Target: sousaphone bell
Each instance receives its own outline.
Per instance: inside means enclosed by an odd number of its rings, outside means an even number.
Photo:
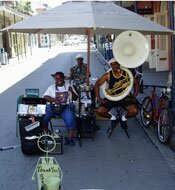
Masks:
[[[113,55],[116,61],[121,65],[121,69],[125,72],[127,72],[126,78],[121,83],[121,85],[116,85],[120,87],[117,87],[123,89],[122,93],[117,94],[117,93],[111,95],[107,90],[108,86],[107,82],[103,83],[101,87],[102,92],[107,99],[114,101],[118,101],[126,97],[130,92],[133,86],[133,82],[134,82],[133,76],[131,72],[128,68],[134,68],[138,67],[144,63],[148,57],[149,55],[149,45],[144,35],[136,31],[125,31],[118,35],[113,44],[112,51],[113,51]]]

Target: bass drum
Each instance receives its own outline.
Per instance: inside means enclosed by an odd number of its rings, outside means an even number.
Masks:
[[[117,94],[113,95],[110,94],[107,89],[108,89],[108,83],[107,81],[101,85],[101,89],[102,93],[105,97],[106,98],[112,101],[118,101],[124,99],[130,92],[133,86],[134,80],[133,76],[130,70],[126,68],[122,67],[119,67],[127,73],[126,80],[127,78],[127,84],[124,80],[123,82],[120,86],[119,88],[122,88],[123,92],[122,90],[122,93]],[[110,69],[106,72],[108,72],[112,69]]]

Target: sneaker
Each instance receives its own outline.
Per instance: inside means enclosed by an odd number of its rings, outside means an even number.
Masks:
[[[71,146],[75,146],[75,140],[73,139],[69,139],[69,145]]]
[[[76,146],[75,145],[75,140],[73,139],[69,139],[66,137],[64,137],[64,142],[65,140],[64,145]]]
[[[128,127],[126,121],[122,121],[122,126],[121,124],[122,129],[127,129]]]
[[[111,121],[116,120],[116,116],[113,115],[112,114],[110,119]]]

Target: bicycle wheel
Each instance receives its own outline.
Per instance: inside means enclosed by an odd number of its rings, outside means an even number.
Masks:
[[[157,133],[158,138],[161,143],[165,144],[169,142],[171,135],[171,121],[170,112],[169,108],[164,108],[160,110],[159,119],[158,117]]]
[[[142,102],[141,108],[140,111],[140,116],[142,125],[147,128],[152,124],[153,120],[153,106],[152,99],[149,97],[145,97]]]

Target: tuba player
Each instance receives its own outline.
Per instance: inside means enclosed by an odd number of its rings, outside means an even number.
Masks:
[[[136,103],[135,98],[138,94],[139,90],[139,84],[138,80],[134,77],[134,91],[132,95],[131,94],[131,93],[124,98],[118,101],[115,101],[115,97],[120,95],[125,92],[125,91],[130,83],[130,79],[128,73],[120,67],[120,64],[113,58],[109,60],[110,67],[111,65],[111,70],[106,73],[99,79],[98,80],[95,85],[95,92],[97,100],[100,104],[97,108],[97,114],[102,117],[108,118],[111,120],[116,120],[116,116],[112,115],[109,111],[114,107],[118,107],[118,106],[123,108],[127,111],[126,112],[122,117],[122,125],[123,127],[127,127],[126,122],[127,119],[136,116],[138,112],[138,108]],[[108,89],[106,89],[107,94],[112,97],[113,97],[114,101],[109,100],[100,96],[100,86],[105,82],[106,82],[110,85],[108,85]],[[133,71],[131,70],[133,75],[134,75]]]

